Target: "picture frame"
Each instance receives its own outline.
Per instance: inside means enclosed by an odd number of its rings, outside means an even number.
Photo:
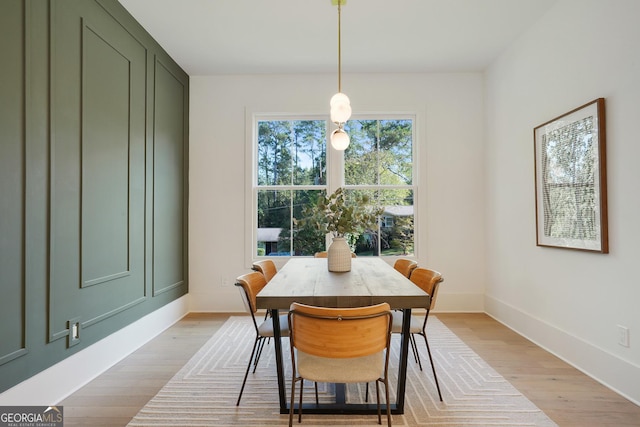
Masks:
[[[608,239],[606,165],[606,139],[605,102],[604,98],[598,98],[534,128],[534,142],[536,221],[536,246],[563,248],[604,253],[609,252]]]

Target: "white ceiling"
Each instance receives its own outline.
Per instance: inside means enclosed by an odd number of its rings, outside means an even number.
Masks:
[[[331,0],[118,0],[190,75],[278,73],[324,73],[337,71],[337,7],[331,5]],[[342,72],[435,72],[482,71],[514,40],[548,11],[557,0],[349,0],[342,8]]]

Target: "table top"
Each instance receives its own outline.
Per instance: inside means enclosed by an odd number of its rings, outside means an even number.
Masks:
[[[350,272],[337,273],[328,271],[327,258],[291,258],[258,294],[256,301],[257,309],[288,309],[293,302],[326,307],[355,307],[372,305],[384,302],[389,303],[392,309],[427,308],[430,303],[430,296],[379,257],[361,257],[352,259],[352,267]]]

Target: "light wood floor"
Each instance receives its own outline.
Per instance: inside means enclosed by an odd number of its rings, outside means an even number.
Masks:
[[[588,427],[593,426],[640,426],[640,407],[623,398],[502,325],[485,314],[437,314],[438,318],[497,371],[540,408],[560,426]],[[78,426],[105,427],[125,426],[131,419],[191,357],[227,319],[228,315],[218,314],[191,314],[148,343],[90,383],[60,403],[64,407],[65,427]]]

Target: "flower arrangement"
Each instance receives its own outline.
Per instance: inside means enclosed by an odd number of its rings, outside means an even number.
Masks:
[[[298,221],[303,226],[310,226],[315,229],[324,233],[330,233],[335,237],[345,237],[345,235],[357,235],[362,233],[369,229],[375,229],[379,216],[382,212],[382,209],[372,207],[369,196],[355,194],[347,200],[344,190],[341,186],[336,191],[329,195],[324,195],[318,198],[317,204],[303,209],[304,218]]]

